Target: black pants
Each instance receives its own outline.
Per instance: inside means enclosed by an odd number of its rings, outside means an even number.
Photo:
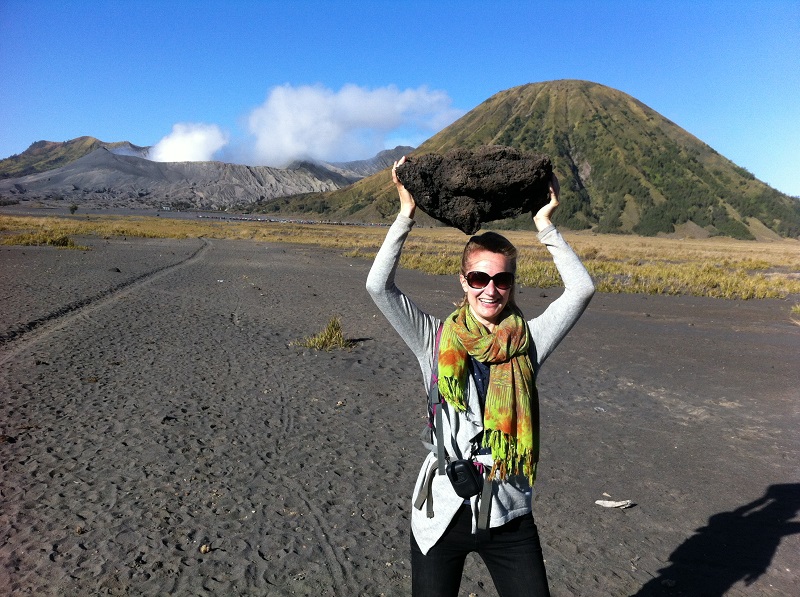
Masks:
[[[500,597],[550,597],[538,532],[532,515],[524,515],[486,533],[471,534],[472,514],[469,506],[464,505],[458,512],[445,533],[426,555],[422,554],[412,533],[411,537],[412,565],[412,596],[417,597],[457,597],[466,557],[471,552],[477,553],[486,564]]]

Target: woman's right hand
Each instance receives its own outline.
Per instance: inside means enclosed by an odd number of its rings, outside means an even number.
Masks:
[[[414,217],[416,206],[415,200],[411,194],[400,181],[397,176],[396,169],[406,162],[406,156],[404,156],[399,160],[394,162],[392,169],[392,179],[398,191],[400,199],[400,213],[412,219]]]
[[[553,171],[549,187],[549,202],[541,208],[534,214],[533,219],[537,229],[540,232],[552,224],[551,219],[552,214],[559,204],[560,190],[560,184],[555,173]]]

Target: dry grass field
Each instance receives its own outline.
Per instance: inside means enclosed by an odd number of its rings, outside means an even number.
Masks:
[[[794,295],[800,295],[800,242],[793,240],[763,242],[739,241],[727,238],[680,239],[565,232],[565,236],[582,258],[601,292],[656,294],[679,294],[731,299],[788,298],[794,302]],[[191,220],[136,216],[24,217],[0,216],[0,240],[3,244],[48,245],[83,250],[80,237],[210,238],[237,239],[311,245],[340,249],[349,256],[371,259],[385,236],[386,227],[217,220]],[[453,228],[420,228],[414,230],[404,250],[403,267],[439,274],[456,274],[460,255],[466,236]],[[560,279],[546,251],[531,232],[510,231],[504,233],[521,249],[518,276],[520,284],[531,287],[548,287],[560,285]]]

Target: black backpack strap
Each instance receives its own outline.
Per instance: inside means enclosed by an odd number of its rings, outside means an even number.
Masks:
[[[437,459],[438,475],[445,475],[446,460],[443,436],[443,429],[442,420],[444,403],[441,399],[438,388],[438,366],[440,342],[443,326],[441,322],[437,330],[435,342],[430,385],[428,396],[429,410],[429,425],[431,428],[431,441],[435,447]]]
[[[435,404],[436,416],[435,424],[436,442],[435,442],[437,461],[438,474],[442,475],[446,474],[446,458],[444,445],[442,416],[443,418],[444,403],[440,401]]]
[[[483,487],[479,504],[479,514],[477,524],[478,533],[484,532],[488,533],[490,521],[491,500],[492,496],[492,489],[494,482],[489,480],[488,475],[488,471],[484,471],[483,478]]]
[[[423,432],[423,445],[437,456],[437,467],[431,467],[427,473],[423,483],[413,504],[417,509],[421,509],[423,504],[427,503],[427,516],[430,518],[434,516],[432,500],[432,479],[437,474],[442,475],[446,474],[446,463],[442,427],[442,413],[444,404],[441,400],[438,389],[438,365],[439,347],[443,325],[441,322],[436,334],[430,383],[428,390],[428,426]],[[424,440],[429,437],[429,441]]]
[[[428,406],[429,426],[431,429],[431,439],[433,439],[433,433],[435,412],[434,405],[440,401],[438,389],[438,371],[439,349],[443,325],[441,322],[436,333],[431,373],[428,392]]]

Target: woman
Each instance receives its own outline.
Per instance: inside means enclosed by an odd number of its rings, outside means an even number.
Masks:
[[[465,247],[459,279],[466,296],[461,306],[443,321],[418,309],[395,285],[395,273],[406,237],[413,226],[416,203],[397,177],[395,170],[405,162],[405,156],[392,167],[392,176],[400,197],[400,211],[376,257],[366,283],[373,300],[418,359],[427,388],[436,359],[439,392],[444,400],[439,435],[449,461],[464,459],[477,463],[484,476],[484,491],[465,499],[457,494],[448,476],[440,474],[435,445],[423,463],[413,493],[412,524],[412,587],[414,597],[457,595],[467,553],[476,552],[484,560],[501,597],[549,596],[542,553],[531,507],[532,488],[538,460],[538,399],[535,382],[540,366],[579,318],[595,291],[588,272],[549,220],[558,203],[559,184],[554,174],[550,187],[550,202],[533,216],[539,239],[548,249],[565,284],[565,292],[539,316],[526,322],[513,301],[517,251],[503,236],[491,232],[472,237]]]

